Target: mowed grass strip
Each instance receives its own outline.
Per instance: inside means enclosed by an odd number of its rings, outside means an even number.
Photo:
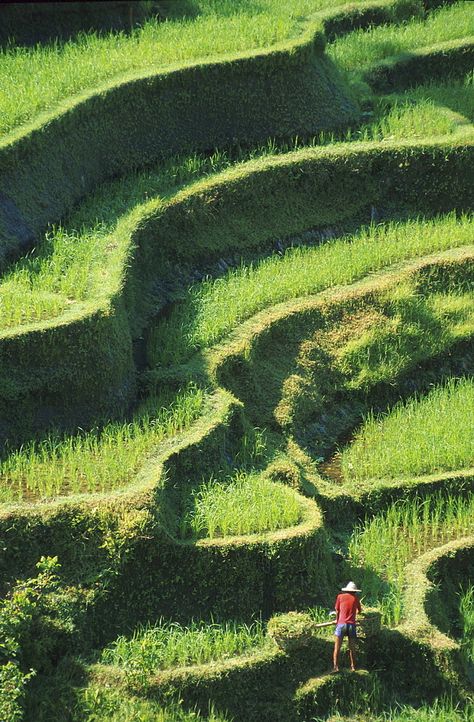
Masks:
[[[212,479],[200,485],[191,496],[188,509],[181,522],[181,532],[183,536],[215,538],[233,535],[242,535],[267,532],[293,526],[302,520],[302,509],[295,492],[282,484],[272,482],[256,473],[239,472],[225,484]]]
[[[10,46],[0,51],[0,136],[29,121],[43,111],[54,108],[60,101],[113,78],[139,71],[158,71],[170,66],[236,53],[256,48],[264,48],[297,36],[302,31],[307,17],[317,10],[334,5],[328,0],[294,0],[290,3],[282,3],[278,0],[266,0],[257,4],[251,0],[242,0],[237,4],[228,0],[200,0],[192,3],[197,13],[194,17],[184,17],[163,22],[152,18],[129,34],[121,33],[98,34],[93,32],[79,34],[76,38],[65,43],[53,43],[32,48]]]
[[[239,624],[230,621],[222,623],[214,623],[194,622],[187,626],[174,623],[161,622],[154,626],[148,626],[137,629],[131,638],[121,636],[101,653],[101,662],[120,667],[128,671],[140,671],[144,673],[152,674],[164,669],[200,664],[241,655],[253,649],[263,646],[266,640],[264,625],[259,620],[249,624]]]
[[[457,216],[453,213],[430,220],[419,219],[368,226],[359,232],[317,247],[289,249],[283,256],[272,256],[258,263],[246,265],[231,271],[221,278],[205,281],[192,287],[185,302],[177,307],[167,320],[155,328],[150,337],[150,357],[164,363],[178,363],[194,350],[211,345],[222,339],[243,321],[265,308],[280,302],[317,293],[328,288],[353,282],[372,272],[385,268],[396,262],[439,251],[471,244],[474,236],[473,217],[467,215]]]
[[[81,431],[69,436],[52,434],[41,441],[30,443],[8,453],[0,463],[0,503],[53,497],[58,495],[112,490],[130,483],[146,458],[160,442],[184,430],[201,415],[205,402],[205,394],[200,388],[190,386],[173,397],[169,395],[160,399],[152,397],[145,402],[129,423],[111,422],[102,427],[87,432]]]
[[[352,482],[369,479],[394,478],[404,476],[416,476],[430,473],[460,469],[474,466],[474,382],[471,378],[457,381],[451,379],[447,384],[437,387],[424,397],[397,404],[387,415],[378,416],[370,415],[357,434],[353,443],[342,452],[342,467],[345,480]]]
[[[440,9],[431,13],[424,19],[415,19],[400,25],[388,25],[371,28],[367,30],[358,30],[338,39],[327,47],[328,55],[345,70],[359,74],[370,66],[388,57],[451,40],[460,39],[474,34],[474,15],[471,1],[464,1]]]
[[[436,494],[423,499],[405,500],[395,503],[385,512],[379,514],[368,520],[354,531],[350,540],[348,550],[350,563],[357,567],[357,580],[363,591],[367,604],[378,604],[382,610],[384,623],[391,625],[398,625],[403,620],[403,591],[406,579],[406,568],[408,563],[429,550],[462,536],[472,534],[474,530],[474,496],[467,499],[455,496]]]

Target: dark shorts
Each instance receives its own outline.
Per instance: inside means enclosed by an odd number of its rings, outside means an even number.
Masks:
[[[347,636],[351,638],[357,638],[356,628],[355,624],[348,623],[346,624],[337,624],[334,634],[338,637],[342,637]]]

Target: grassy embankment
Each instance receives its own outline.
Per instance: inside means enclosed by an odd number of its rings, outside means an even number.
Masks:
[[[196,155],[173,159],[161,167],[132,175],[125,179],[106,184],[90,198],[61,226],[53,227],[42,242],[25,257],[12,265],[0,280],[0,332],[59,316],[75,304],[101,297],[109,284],[104,284],[104,278],[121,273],[125,253],[124,242],[125,234],[119,232],[151,199],[165,201],[170,199],[179,189],[197,179],[214,174],[236,163],[289,151],[299,146],[297,138],[294,143],[277,146],[273,141],[252,150],[231,152],[218,151],[207,157]],[[385,117],[357,132],[358,136],[395,138],[403,135],[404,127],[410,135],[410,127],[417,136],[423,121],[427,132],[438,133],[446,130],[445,117],[434,112],[431,127],[425,112],[427,106],[411,106],[408,99],[405,104],[390,109]],[[459,86],[459,93],[467,106],[471,85]],[[419,107],[422,115],[416,118]],[[314,139],[315,146],[322,139]]]
[[[239,3],[238,9],[228,0],[200,0],[195,4],[198,12],[195,16],[163,22],[149,20],[129,35],[118,33],[103,35],[84,33],[71,41],[32,48],[10,47],[2,50],[0,56],[0,136],[36,117],[41,112],[58,106],[64,99],[96,86],[109,79],[148,70],[154,71],[185,63],[272,45],[295,37],[301,32],[305,19],[318,10],[331,9],[345,3],[328,0],[295,0],[291,3],[282,3],[277,0],[267,0],[257,6],[248,0]],[[329,53],[334,60],[348,70],[365,67],[388,55],[472,34],[473,24],[468,3],[459,3],[454,7],[445,8],[423,19],[415,20],[401,27],[386,26],[367,32],[353,33],[330,46]]]
[[[176,704],[164,708],[158,703],[150,700],[124,696],[122,692],[105,688],[89,687],[80,692],[73,718],[74,722],[231,722],[228,717],[221,713],[217,713],[211,710],[205,718],[196,712],[186,711]],[[452,722],[458,722],[457,718]]]
[[[200,0],[192,4],[198,12],[195,16],[175,19],[163,23],[152,18],[130,34],[120,33],[99,34],[83,33],[76,38],[65,43],[54,43],[33,48],[9,47],[0,52],[0,136],[29,121],[43,111],[56,107],[66,98],[95,87],[109,79],[140,72],[161,70],[191,62],[273,45],[297,36],[302,31],[307,17],[316,11],[335,4],[329,0],[294,0],[290,3],[282,3],[278,0],[267,0],[257,5],[250,0],[241,0],[237,7],[229,0]]]

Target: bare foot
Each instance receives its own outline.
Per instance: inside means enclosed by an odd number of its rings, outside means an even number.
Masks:
[[[356,670],[356,669],[353,665],[351,668],[351,672],[355,672]]]
[[[334,667],[332,671],[332,673],[338,673],[339,671],[339,667]]]

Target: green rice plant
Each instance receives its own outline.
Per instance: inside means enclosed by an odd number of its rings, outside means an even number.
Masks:
[[[329,0],[294,0],[290,3],[282,3],[277,0],[265,0],[257,5],[251,0],[240,0],[237,6],[225,0],[200,0],[194,3],[198,12],[196,17],[171,20],[164,23],[152,18],[129,34],[121,33],[98,34],[93,32],[79,34],[76,38],[65,43],[56,42],[32,48],[10,46],[0,51],[0,135],[6,134],[14,128],[29,121],[43,111],[53,108],[63,99],[93,88],[110,79],[147,71],[155,71],[196,61],[273,45],[296,36],[301,32],[305,19],[316,10],[332,4]]]
[[[328,46],[328,54],[338,64],[347,71],[359,73],[385,58],[443,42],[467,37],[474,33],[474,19],[471,2],[459,2],[430,14],[424,19],[414,19],[402,25],[389,25],[370,28],[366,30],[357,30],[337,40]]]
[[[395,101],[390,108],[381,118],[368,126],[364,126],[358,133],[360,140],[364,141],[375,140],[392,140],[408,138],[421,138],[436,135],[448,135],[457,132],[460,126],[458,118],[451,112],[445,108],[441,108],[431,99],[422,99],[416,104],[409,101],[405,102]]]
[[[347,140],[379,141],[453,134],[467,127],[474,121],[474,75],[471,71],[462,81],[452,79],[447,82],[431,82],[414,88],[402,93],[383,96],[375,99],[373,115],[375,119],[356,130],[350,131]]]
[[[157,625],[141,627],[135,631],[131,639],[121,636],[102,652],[101,662],[117,666],[132,672],[137,671],[149,675],[163,669],[207,663],[211,661],[224,659],[241,655],[263,646],[266,641],[265,629],[261,621],[256,621],[250,624],[238,624],[234,622],[214,623],[193,622],[188,626],[160,621]]]
[[[296,525],[302,519],[302,509],[295,492],[282,484],[272,482],[256,473],[240,471],[226,483],[218,483],[213,478],[201,484],[192,494],[181,523],[181,534],[185,536],[204,537],[211,538],[268,532]]]
[[[465,590],[461,590],[459,608],[462,626],[461,647],[466,658],[471,664],[474,664],[474,586],[470,583]]]
[[[326,715],[324,718],[328,722],[471,722],[474,715],[474,706],[471,702],[461,706],[458,702],[448,698],[434,700],[429,706],[424,706],[417,708],[406,705],[402,706],[398,705],[392,709],[376,715],[364,713],[356,714],[349,717],[335,713],[328,719]],[[323,719],[315,717],[313,722],[323,722]]]
[[[400,402],[386,414],[377,416],[369,414],[354,440],[342,453],[342,467],[344,478],[349,482],[356,482],[367,479],[393,478],[460,469],[474,465],[474,428],[472,422],[474,415],[474,382],[471,378],[457,381],[453,380],[435,388],[423,398],[414,397],[405,402]]]
[[[217,713],[211,706],[208,714],[205,718],[195,711],[187,711],[178,704],[170,704],[165,707],[155,701],[132,696],[125,696],[122,691],[105,687],[89,686],[77,692],[78,701],[74,713],[73,722],[231,722],[223,713]]]
[[[109,422],[105,426],[67,436],[52,434],[41,441],[34,441],[8,453],[0,463],[0,502],[45,498],[65,494],[102,491],[118,488],[131,482],[142,464],[160,442],[186,429],[202,412],[206,401],[203,390],[191,385],[186,389],[176,394],[174,398],[169,395],[159,398],[153,397],[144,402],[129,423]]]
[[[277,303],[317,293],[327,288],[350,283],[399,261],[450,248],[471,244],[473,236],[473,216],[450,214],[430,220],[420,219],[367,226],[357,233],[316,247],[288,249],[282,256],[275,256],[231,270],[224,277],[204,281],[191,287],[184,303],[179,304],[163,325],[158,324],[150,335],[149,356],[153,363],[172,364],[181,362],[194,351],[217,342],[232,331],[240,323],[259,311]]]
[[[363,590],[366,603],[375,604],[381,608],[383,622],[391,626],[399,624],[403,617],[403,593],[406,577],[406,567],[409,562],[433,548],[465,535],[472,534],[474,530],[474,497],[466,498],[437,494],[422,499],[402,500],[392,505],[388,510],[369,519],[355,529],[350,539],[348,550],[349,560],[357,569],[357,580]]]
[[[455,342],[474,334],[474,298],[471,293],[444,293],[422,294],[412,282],[403,282],[387,293],[382,315],[374,318],[366,330],[360,330],[336,351],[338,369],[345,377],[345,387],[353,390],[368,389],[381,382],[385,382],[398,377],[419,360],[442,353]]]

